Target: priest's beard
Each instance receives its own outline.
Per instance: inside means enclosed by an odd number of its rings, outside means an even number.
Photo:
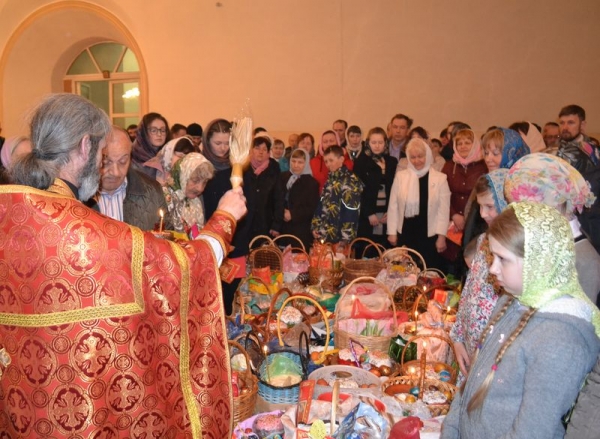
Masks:
[[[79,200],[85,202],[94,196],[98,190],[100,181],[100,170],[96,158],[96,153],[92,153],[88,161],[82,169],[79,175]]]

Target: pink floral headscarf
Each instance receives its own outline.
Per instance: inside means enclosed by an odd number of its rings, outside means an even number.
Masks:
[[[505,182],[505,196],[509,202],[531,201],[545,204],[560,210],[562,205],[566,204],[566,215],[570,216],[576,211],[581,213],[584,207],[590,207],[596,198],[591,191],[589,184],[575,168],[559,157],[544,153],[534,153],[525,156],[518,160],[510,169]]]

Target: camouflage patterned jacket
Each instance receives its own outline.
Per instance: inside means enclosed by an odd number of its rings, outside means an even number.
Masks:
[[[311,229],[319,235],[319,239],[323,239],[327,242],[336,243],[340,241],[350,242],[356,237],[358,225],[360,202],[363,186],[362,182],[344,165],[337,171],[330,173],[326,182],[318,205],[312,220]]]

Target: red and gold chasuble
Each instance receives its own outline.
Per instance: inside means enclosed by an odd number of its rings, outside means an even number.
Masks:
[[[180,245],[156,238],[135,228],[101,215],[67,196],[20,186],[0,186],[0,437],[15,438],[184,438],[231,438],[232,412],[230,373],[221,290],[213,251],[205,241],[199,240]],[[206,230],[224,246],[234,232],[235,222],[225,214],[218,212],[207,224]]]

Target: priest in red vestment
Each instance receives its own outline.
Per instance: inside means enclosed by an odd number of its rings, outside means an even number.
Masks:
[[[245,214],[245,201],[240,190],[227,192],[199,238],[183,245],[159,239],[132,226],[111,219],[84,206],[81,201],[90,198],[97,190],[102,148],[111,126],[107,116],[91,103],[73,94],[50,95],[36,110],[31,121],[32,152],[14,164],[11,177],[16,184],[0,186],[0,432],[11,438],[51,437],[56,438],[231,438],[232,416],[232,394],[226,332],[218,266],[227,251],[237,222]]]

